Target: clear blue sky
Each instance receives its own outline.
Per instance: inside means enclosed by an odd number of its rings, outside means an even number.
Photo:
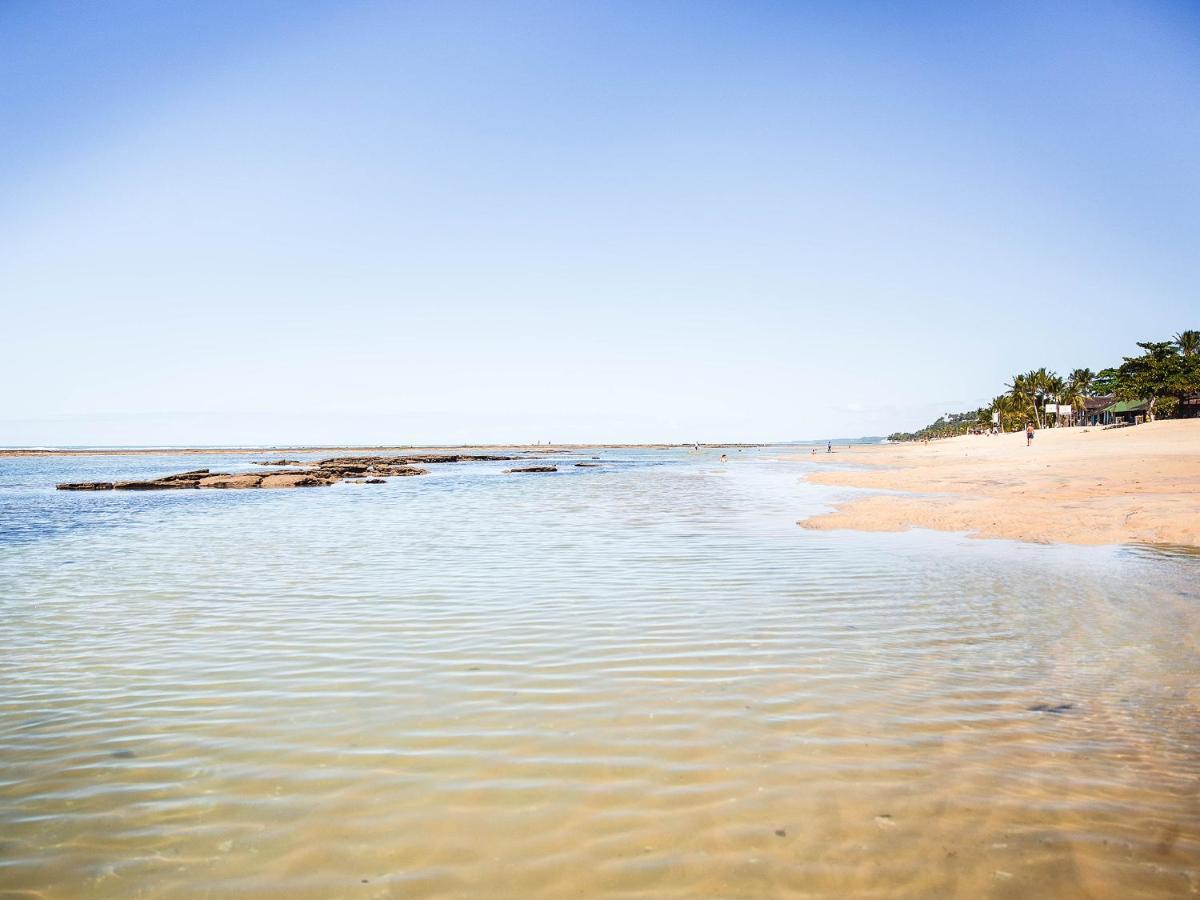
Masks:
[[[988,400],[1017,369],[1110,365],[1141,340],[1200,325],[1200,9],[1188,4],[602,3],[8,2],[0,5],[0,444],[773,439],[885,433]]]

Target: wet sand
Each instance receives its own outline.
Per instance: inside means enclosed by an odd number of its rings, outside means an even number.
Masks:
[[[968,533],[980,537],[1081,544],[1147,543],[1200,546],[1200,420],[1171,420],[1118,429],[1076,428],[1040,430],[1029,448],[1023,434],[959,437],[935,442],[843,447],[834,454],[795,455],[821,468],[806,477],[818,484],[906,492],[901,494],[877,494],[851,499],[830,512],[800,522],[805,528],[892,531],[915,527]]]

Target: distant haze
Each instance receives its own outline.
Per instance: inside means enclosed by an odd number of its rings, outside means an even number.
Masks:
[[[785,440],[906,430],[987,401],[1015,370],[1106,366],[1135,351],[1134,342],[1200,326],[1200,14],[1189,4],[354,3],[141,2],[86,6],[17,2],[0,5],[0,444],[229,444]]]

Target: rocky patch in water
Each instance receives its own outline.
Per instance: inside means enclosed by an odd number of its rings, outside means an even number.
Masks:
[[[159,490],[213,488],[228,489],[309,487],[324,486],[347,480],[370,484],[384,483],[388,477],[405,477],[425,474],[429,471],[413,463],[445,463],[469,461],[492,461],[511,460],[518,457],[503,456],[447,454],[411,456],[358,456],[329,458],[300,469],[278,472],[256,473],[226,473],[200,469],[146,480],[132,481],[61,483],[55,486],[60,490]],[[294,461],[260,461],[259,465],[303,465]]]

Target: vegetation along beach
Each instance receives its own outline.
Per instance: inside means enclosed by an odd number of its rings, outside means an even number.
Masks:
[[[808,528],[890,530],[919,527],[1030,541],[1099,544],[1137,542],[1200,547],[1200,331],[1186,329],[1167,342],[1140,342],[1142,352],[1096,374],[1077,368],[1066,380],[1043,368],[1013,377],[1008,391],[976,411],[948,416],[914,433],[892,435],[892,444],[855,448],[836,458],[839,465],[808,475],[814,483],[900,492],[856,497],[800,523]],[[831,456],[797,457],[824,464]],[[1026,427],[1035,425],[1035,439],[1026,439]]]
[[[918,527],[1029,541],[1089,544],[1149,543],[1200,546],[1200,419],[1155,422],[1132,428],[1107,431],[1083,427],[1042,430],[1029,448],[1023,432],[995,436],[967,435],[926,443],[916,442],[858,447],[839,451],[837,466],[824,467],[807,476],[812,483],[889,491],[845,498],[835,511],[814,515],[801,523],[808,528],[890,530]],[[800,454],[797,460],[824,464],[827,459]]]

